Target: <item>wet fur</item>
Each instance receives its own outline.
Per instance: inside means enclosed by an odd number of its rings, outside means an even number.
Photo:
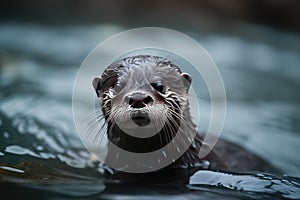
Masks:
[[[192,121],[190,114],[187,94],[191,78],[186,74],[181,72],[180,68],[169,61],[163,58],[152,56],[136,56],[123,59],[110,65],[100,77],[94,79],[93,84],[101,105],[103,115],[107,125],[107,131],[108,137],[113,143],[126,150],[134,152],[147,152],[156,150],[169,143],[174,137],[174,132],[181,131],[186,135],[186,143],[195,134],[197,134],[187,151],[180,157],[164,169],[162,171],[170,169],[186,169],[199,168],[205,162],[209,162],[208,168],[214,170],[221,170],[241,172],[258,171],[275,171],[267,162],[236,144],[220,139],[212,151],[204,158],[200,159],[198,155],[200,147],[204,145],[202,141],[202,137],[196,133],[196,127]],[[128,92],[130,89],[146,91],[150,93],[158,104],[153,104],[150,111],[152,120],[159,122],[155,117],[159,116],[160,112],[155,112],[162,109],[164,115],[166,115],[168,124],[156,135],[146,139],[132,137],[124,133],[116,124],[114,120],[118,115],[126,117],[127,108],[117,96],[121,93],[116,93],[115,88],[119,88],[122,92],[122,87],[129,87],[123,85],[134,77],[139,81],[143,81],[143,77],[139,75],[131,76],[139,71],[147,74],[147,67],[156,70],[160,77],[173,80],[177,83],[165,94],[159,94],[147,86],[139,88],[128,88]],[[116,159],[115,155],[108,154],[107,159]],[[179,128],[179,123],[184,123],[183,128]],[[174,73],[177,73],[179,78],[174,78]],[[112,99],[115,99],[116,104],[112,104]]]

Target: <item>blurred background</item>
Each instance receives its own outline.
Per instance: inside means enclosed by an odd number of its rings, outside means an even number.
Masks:
[[[70,171],[79,169],[94,168],[99,171],[98,166],[91,161],[76,134],[72,117],[72,89],[77,70],[83,60],[96,45],[111,35],[131,28],[153,26],[169,28],[185,33],[200,43],[209,53],[219,68],[224,80],[228,100],[227,117],[223,133],[223,137],[238,143],[258,154],[288,175],[300,177],[300,161],[299,157],[300,147],[300,36],[300,0],[216,0],[206,1],[192,0],[182,1],[166,0],[162,1],[156,0],[151,1],[139,0],[124,1],[120,0],[100,1],[84,0],[39,0],[3,0],[0,4],[0,164],[22,168],[24,162],[35,160],[42,162],[55,163],[55,166],[67,167]],[[203,104],[209,108],[208,96],[203,95]],[[0,173],[9,173],[3,169],[0,169]],[[50,166],[51,173],[60,174],[52,171]],[[194,79],[193,84],[198,82]]]
[[[295,31],[299,31],[299,21],[300,17],[299,8],[300,3],[296,0],[288,0],[284,1],[276,0],[226,0],[213,0],[209,1],[199,0],[178,1],[166,0],[162,1],[156,0],[151,1],[141,0],[122,1],[122,0],[101,1],[85,0],[67,0],[57,1],[45,0],[41,1],[31,0],[14,0],[10,1],[2,1],[1,6],[1,21],[14,21],[31,22],[43,24],[59,24],[64,25],[68,24],[91,23],[109,23],[130,26],[166,26],[175,28],[190,29],[197,29],[196,27],[206,25],[209,27],[213,27],[218,30],[227,31],[226,23],[250,23],[263,25],[279,29]]]

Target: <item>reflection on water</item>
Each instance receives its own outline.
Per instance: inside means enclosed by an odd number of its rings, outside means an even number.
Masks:
[[[140,184],[133,185],[122,184],[106,185],[102,182],[105,177],[103,168],[83,147],[75,133],[71,109],[71,99],[73,83],[77,69],[84,58],[93,47],[111,34],[121,31],[119,27],[103,25],[85,27],[81,26],[71,27],[43,27],[32,25],[4,24],[0,26],[0,103],[0,174],[0,183],[8,193],[17,190],[33,195],[30,191],[38,189],[40,195],[63,198],[82,197],[146,199],[168,199],[172,198],[183,199],[216,198],[220,199],[245,198],[263,199],[268,198],[300,198],[300,180],[292,177],[300,177],[300,160],[298,154],[300,149],[299,102],[300,98],[299,89],[300,83],[298,66],[300,62],[299,51],[299,37],[295,35],[280,33],[255,27],[245,27],[236,36],[220,35],[203,35],[193,33],[193,37],[199,41],[208,51],[219,67],[224,79],[228,100],[227,117],[223,136],[242,145],[258,154],[283,171],[283,176],[255,174],[249,175],[202,171],[195,174],[191,179],[191,185],[171,186],[144,186]],[[207,94],[203,93],[202,99],[204,122],[208,120],[209,103]],[[3,183],[15,183],[15,187]],[[193,79],[193,84],[198,83]],[[206,126],[199,129],[205,130]]]
[[[249,192],[255,192],[269,194],[274,194],[278,193],[282,195],[282,197],[291,198],[300,198],[300,182],[299,184],[300,179],[295,179],[288,177],[281,177],[281,179],[275,177],[270,175],[262,174],[249,175],[243,174],[237,174],[217,173],[209,171],[199,171],[191,177],[190,182],[191,188],[195,188],[195,185],[203,185],[220,186],[226,188],[237,190],[243,190]]]

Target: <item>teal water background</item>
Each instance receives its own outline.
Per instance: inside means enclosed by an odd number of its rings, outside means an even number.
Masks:
[[[283,172],[279,175],[247,174],[248,175],[226,174],[206,171],[200,172],[191,178],[191,184],[182,186],[156,185],[151,187],[123,184],[118,184],[109,191],[104,183],[103,167],[84,149],[77,135],[72,116],[72,90],[77,70],[85,57],[97,44],[113,34],[127,29],[126,28],[107,24],[84,26],[47,26],[24,24],[5,23],[0,25],[0,165],[1,173],[7,174],[0,177],[2,191],[16,195],[26,194],[36,198],[40,196],[52,198],[93,198],[128,199],[185,199],[214,198],[221,199],[244,198],[248,199],[283,198],[300,199],[300,161],[299,157],[300,147],[300,70],[300,37],[295,34],[281,32],[261,27],[251,26],[235,27],[235,34],[222,33],[216,34],[197,33],[186,30],[185,32],[203,45],[216,63],[219,68],[224,80],[228,100],[226,121],[222,136],[243,146],[259,155]],[[201,95],[204,117],[209,108],[209,98],[205,92]],[[193,84],[198,82],[194,79]]]

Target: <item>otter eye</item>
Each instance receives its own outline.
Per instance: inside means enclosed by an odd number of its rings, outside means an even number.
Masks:
[[[163,92],[164,90],[164,85],[160,82],[156,82],[158,83],[152,83],[151,86],[159,92]]]

